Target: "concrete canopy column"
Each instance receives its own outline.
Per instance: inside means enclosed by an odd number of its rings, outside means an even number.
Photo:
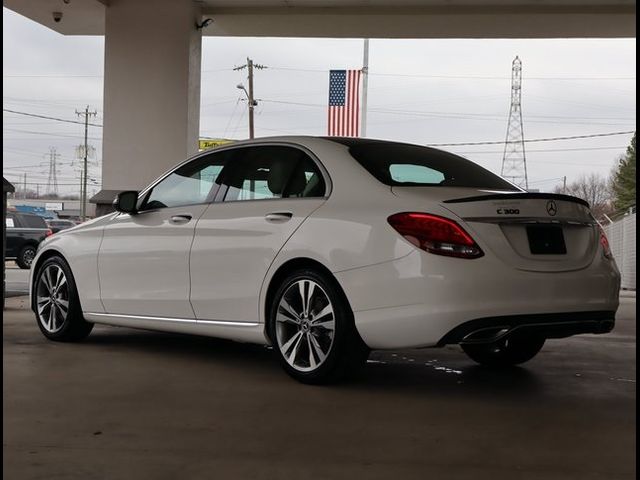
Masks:
[[[105,54],[102,191],[91,200],[98,205],[98,216],[108,210],[116,190],[139,190],[165,171],[198,150],[201,61],[201,31],[195,27],[201,20],[201,3],[189,0],[110,0],[105,13]]]

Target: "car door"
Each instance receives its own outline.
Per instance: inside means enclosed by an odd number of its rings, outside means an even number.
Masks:
[[[191,302],[197,319],[239,322],[255,321],[259,319],[259,294],[267,270],[286,241],[308,216],[326,201],[328,178],[319,165],[308,153],[296,147],[281,145],[262,145],[237,149],[237,156],[227,165],[222,173],[221,186],[216,196],[216,201],[208,207],[198,222],[191,253]]]
[[[136,214],[117,214],[105,228],[98,258],[101,297],[106,313],[177,318],[195,318],[189,300],[190,281],[189,268],[189,253],[196,223],[206,208],[217,186],[215,182],[225,162],[225,155],[209,154],[186,163],[166,176],[151,188],[142,193]]]

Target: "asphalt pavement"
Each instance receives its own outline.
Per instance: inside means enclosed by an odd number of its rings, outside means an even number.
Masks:
[[[28,282],[30,269],[20,269],[13,261],[9,261],[5,263],[5,271],[6,291],[7,297],[19,296],[21,295],[28,294]]]
[[[8,299],[3,321],[3,474],[10,479],[354,479],[606,479],[635,479],[636,326],[635,295],[625,294],[614,331],[602,336],[587,335],[547,342],[541,354],[523,367],[497,371],[475,366],[457,347],[373,353],[360,379],[349,383],[326,387],[303,386],[288,378],[279,367],[273,352],[266,348],[220,340],[98,326],[87,340],[79,344],[52,343],[42,338],[24,297]]]

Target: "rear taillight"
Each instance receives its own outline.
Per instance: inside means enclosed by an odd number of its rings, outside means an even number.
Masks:
[[[600,245],[601,245],[603,249],[603,253],[606,258],[611,258],[613,257],[609,242],[604,230],[599,224],[598,226],[600,237]]]
[[[453,220],[431,214],[412,212],[393,214],[388,219],[389,224],[408,241],[421,249],[434,254],[464,258],[477,258],[482,256],[483,252],[467,232]]]
[[[53,235],[53,233],[51,229],[47,229],[47,231],[45,233],[45,237],[47,237]]]

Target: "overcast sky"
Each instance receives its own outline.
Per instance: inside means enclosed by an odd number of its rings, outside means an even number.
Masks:
[[[368,136],[424,144],[487,141],[504,141],[509,110],[511,61],[517,55],[523,60],[523,108],[525,138],[530,139],[636,130],[635,39],[505,40],[371,40],[370,47]],[[257,99],[256,135],[302,134],[325,135],[329,69],[362,67],[362,39],[282,39],[205,37],[203,41],[201,135],[206,137],[247,138],[246,106],[236,85],[247,75],[232,68],[245,62],[247,56],[268,67],[255,73],[255,90]],[[3,7],[3,108],[75,120],[75,110],[88,105],[99,112],[95,123],[102,123],[103,37],[64,37]],[[47,183],[49,147],[53,147],[60,153],[58,180],[62,192],[75,192],[79,179],[74,161],[76,145],[82,142],[83,126],[24,116],[3,112],[3,174],[13,182],[26,170],[29,182]],[[526,145],[530,187],[549,191],[566,175],[569,181],[592,171],[606,176],[628,145],[631,134],[575,140],[532,143]],[[502,159],[501,146],[444,147],[499,173]],[[96,150],[95,163],[90,176],[100,183],[101,129],[91,128],[89,135]]]

